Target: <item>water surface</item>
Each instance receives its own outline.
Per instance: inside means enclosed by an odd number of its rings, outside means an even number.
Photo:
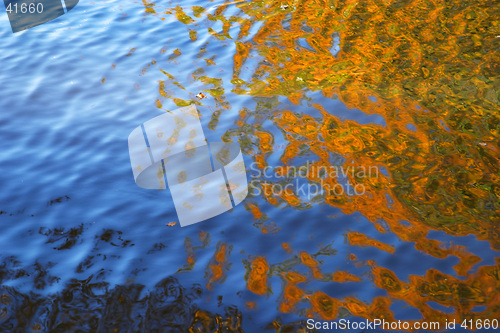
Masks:
[[[0,79],[3,84],[0,94],[0,195],[2,308],[0,324],[2,331],[72,331],[263,332],[304,332],[306,319],[438,321],[500,319],[499,239],[500,205],[499,129],[499,4],[494,1],[221,1],[208,2],[82,1],[67,15],[29,30],[12,35],[6,15],[0,12]],[[169,191],[147,191],[134,185],[126,143],[129,133],[140,124],[166,111],[195,102],[208,140],[240,143],[253,193],[230,212],[189,227],[167,226],[177,219]],[[287,170],[304,166],[314,170],[379,170],[368,174],[283,174]],[[302,185],[320,184],[324,191],[317,195],[297,189]],[[331,191],[358,185],[359,193]],[[265,176],[263,169],[281,173]],[[201,91],[208,97],[201,100],[195,97]]]

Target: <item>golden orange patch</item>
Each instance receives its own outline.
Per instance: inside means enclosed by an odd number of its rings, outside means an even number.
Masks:
[[[251,265],[251,269],[249,275],[248,274],[247,288],[252,292],[259,295],[263,295],[267,293],[268,289],[267,285],[267,281],[269,272],[269,265],[264,257],[257,257],[252,261]]]

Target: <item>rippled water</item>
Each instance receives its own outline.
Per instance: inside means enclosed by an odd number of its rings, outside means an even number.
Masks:
[[[499,5],[494,1],[360,1],[334,1],[134,2],[112,1],[81,2],[71,12],[53,21],[20,33],[12,34],[6,14],[0,13],[1,52],[0,57],[0,154],[1,296],[0,327],[2,331],[73,331],[263,332],[304,332],[306,318],[332,320],[336,318],[429,321],[500,318],[500,242],[499,91]],[[190,227],[168,226],[177,219],[169,191],[147,191],[134,185],[126,138],[135,127],[151,118],[189,103],[196,103],[208,141],[237,141],[243,150],[253,194],[232,211]],[[314,163],[315,167],[376,168],[377,175],[325,177],[326,184],[359,184],[365,191],[359,195],[324,193],[313,198],[300,193],[296,186],[319,183],[317,175],[266,178],[259,174],[268,167],[298,167]],[[272,192],[277,183],[294,185],[290,191]],[[200,100],[194,96],[201,91],[208,97]]]

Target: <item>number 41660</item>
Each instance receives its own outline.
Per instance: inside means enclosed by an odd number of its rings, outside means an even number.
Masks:
[[[10,2],[6,9],[7,13],[23,13],[21,14],[29,13],[33,14],[34,13],[42,13],[43,11],[43,4],[41,3],[36,4],[34,3],[26,4],[28,3],[23,3],[18,6],[16,2],[13,6]]]

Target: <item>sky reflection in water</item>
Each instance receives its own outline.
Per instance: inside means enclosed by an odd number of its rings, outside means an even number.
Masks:
[[[33,330],[93,330],[196,332],[214,331],[255,332],[264,327],[278,331],[304,331],[304,318],[324,319],[351,318],[444,322],[453,320],[499,318],[500,261],[497,255],[500,245],[499,89],[499,4],[493,1],[346,1],[257,1],[211,2],[203,7],[198,4],[143,2],[142,13],[123,11],[122,18],[139,15],[157,39],[174,30],[158,50],[144,42],[132,47],[114,44],[120,55],[110,62],[106,74],[94,73],[101,90],[121,79],[116,72],[132,64],[138,74],[133,88],[138,92],[154,85],[154,92],[147,92],[148,106],[166,111],[194,103],[198,104],[207,138],[240,143],[252,181],[254,194],[232,212],[190,228],[167,227],[164,214],[137,230],[132,222],[124,222],[124,228],[102,221],[102,230],[88,222],[68,227],[55,222],[51,227],[32,227],[36,236],[60,254],[93,243],[94,249],[84,251],[74,273],[52,274],[51,263],[32,265],[4,255],[1,275],[3,283],[32,275],[35,295],[4,284],[2,328],[29,327]],[[314,173],[287,175],[288,170],[306,165],[323,171],[335,166],[353,170],[373,167],[381,171],[375,175],[348,173],[343,177]],[[295,183],[298,178],[306,184],[323,184],[325,193],[312,197],[301,196],[293,186],[277,193],[273,189]],[[164,202],[171,199],[163,193],[142,194],[130,182],[119,188],[128,195],[146,199],[162,195]],[[127,248],[134,259],[126,263],[126,281],[106,275],[125,261]],[[329,190],[347,182],[365,190],[355,195]],[[111,266],[102,258],[111,246],[120,248]],[[70,205],[72,195],[57,198],[47,206]],[[259,171],[271,167],[278,176],[270,179]],[[63,284],[56,293],[43,295],[44,288]],[[133,120],[124,119],[123,132],[136,126]],[[104,217],[107,208],[105,202],[93,207]],[[162,235],[147,229],[161,223]],[[141,111],[136,115],[144,121],[153,114]],[[141,220],[141,211],[136,209],[133,222]],[[208,98],[199,100],[195,97],[201,90]],[[5,210],[0,218],[10,218],[11,210]],[[108,213],[116,217],[117,203]],[[133,177],[122,170],[120,176]]]

